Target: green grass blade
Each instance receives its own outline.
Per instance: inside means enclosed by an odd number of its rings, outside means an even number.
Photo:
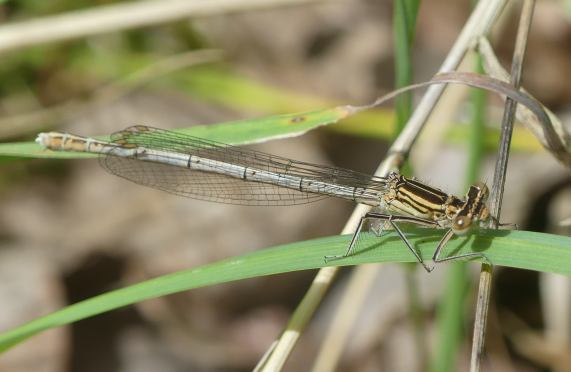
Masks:
[[[230,144],[237,145],[259,142],[280,138],[298,136],[324,125],[332,124],[354,113],[350,107],[345,106],[300,113],[273,116],[254,119],[223,123],[212,125],[206,125],[174,130],[177,132]],[[70,159],[95,157],[98,155],[73,152],[48,151],[33,142],[23,142],[19,143],[6,143],[0,144],[0,156],[13,157],[52,158]],[[96,137],[105,140],[109,137]]]
[[[199,66],[177,75],[172,81],[172,85],[188,95],[236,109],[242,112],[274,113],[279,112],[292,112],[310,110],[315,107],[332,106],[338,104],[317,96],[290,91],[267,84],[239,74],[231,69],[219,68],[208,66]]]
[[[185,93],[215,103],[224,105],[240,111],[250,111],[262,113],[291,112],[308,110],[314,107],[325,107],[340,104],[331,100],[276,88],[268,84],[242,76],[232,70],[208,67],[197,67],[173,76],[174,85]],[[344,134],[368,138],[389,140],[394,137],[395,129],[395,113],[390,109],[378,109],[354,116],[334,126],[327,127],[329,130]],[[512,150],[526,152],[537,152],[542,151],[542,147],[532,134],[522,127],[515,127],[512,145]],[[463,146],[471,130],[467,125],[451,125],[445,139],[450,143]],[[486,128],[485,136],[486,150],[492,151],[496,149],[499,133],[498,129]],[[398,68],[400,62],[396,62]]]
[[[415,37],[417,17],[420,4],[420,0],[394,0],[393,5],[393,27],[395,70],[395,88],[401,88],[413,83],[413,45]],[[418,358],[421,365],[425,365],[427,358],[427,349],[425,339],[425,331],[424,312],[422,307],[413,265],[408,265],[406,273],[407,292],[409,308],[409,315],[411,319]],[[398,136],[405,126],[412,114],[412,92],[406,92],[396,98],[394,104],[396,115],[394,138]],[[409,176],[413,172],[409,162],[405,162],[400,172]]]
[[[333,106],[339,103],[322,98],[275,88],[268,84],[241,76],[235,72],[225,69],[206,67],[196,67],[185,73],[175,74],[175,86],[187,94],[241,111],[248,111],[264,113],[307,111],[313,107],[322,107]],[[339,133],[373,139],[389,140],[394,137],[395,129],[395,113],[390,109],[378,108],[372,111],[361,113],[327,129]],[[520,127],[515,127],[512,147],[513,151],[534,152],[542,151],[542,147],[532,134]],[[466,137],[470,135],[470,128],[464,125],[451,125],[446,137],[447,142],[457,145],[464,145]],[[490,128],[486,128],[484,139],[486,144],[486,150],[492,151],[496,149],[499,130]],[[396,62],[397,68],[400,62]]]
[[[395,87],[400,88],[411,84],[413,80],[413,69],[412,46],[415,34],[418,11],[420,4],[420,0],[396,0],[394,3],[393,29],[395,50]],[[407,92],[399,96],[395,101],[395,109],[397,116],[396,134],[400,133],[410,116],[412,109],[412,92]]]
[[[196,268],[170,274],[114,291],[80,302],[11,330],[0,335],[0,351],[3,351],[42,331],[74,322],[98,314],[148,299],[196,288],[249,278],[288,272],[318,268],[328,265],[353,265],[378,262],[415,262],[414,258],[394,233],[390,233],[383,237],[376,239],[363,238],[362,249],[353,256],[340,260],[324,263],[324,255],[344,254],[351,237],[350,235],[329,237],[289,244],[262,250]],[[484,253],[496,265],[507,266],[562,274],[571,276],[571,237],[522,231],[503,231],[483,230],[477,235],[466,238],[453,238],[447,246],[447,254],[460,254],[474,250]],[[442,235],[442,231],[423,229],[413,229],[407,232],[410,241],[418,248],[425,259],[431,257],[436,244]]]
[[[438,336],[437,347],[434,354],[430,371],[437,372],[441,372],[454,371],[458,356],[458,352],[462,345],[462,340],[464,333],[465,307],[467,294],[470,292],[470,279],[467,273],[467,263],[463,262],[454,262],[447,268],[445,292],[441,300],[437,309],[437,318]]]

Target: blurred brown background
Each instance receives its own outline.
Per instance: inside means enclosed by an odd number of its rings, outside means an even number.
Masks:
[[[393,88],[392,2],[360,0],[300,4],[261,10],[245,9],[182,20],[4,52],[0,69],[0,135],[3,141],[32,140],[37,132],[54,128],[84,135],[107,134],[133,124],[172,128],[291,112],[291,106],[274,107],[226,103],[247,97],[247,91],[223,92],[184,82],[202,72],[221,79],[219,69],[203,70],[186,69],[154,78],[114,98],[101,100],[100,91],[148,65],[194,49],[216,48],[225,51],[222,71],[245,80],[244,87],[267,87],[303,101],[312,96],[319,103],[364,103]],[[240,207],[184,199],[135,185],[105,173],[94,160],[59,161],[2,159],[0,171],[0,330],[6,330],[73,303],[129,284],[266,247],[339,233],[354,206],[332,199],[308,206],[284,207]],[[0,371],[250,371],[287,322],[315,274],[302,272],[235,282],[173,295],[117,310],[36,336],[0,357]],[[569,279],[553,279],[534,272],[498,269],[489,337],[487,371],[514,371],[571,370],[569,312],[561,316],[550,311],[570,308]],[[382,271],[345,351],[339,371],[419,371],[407,308],[403,269],[392,264]],[[516,152],[511,156],[503,210],[503,220],[518,223],[521,229],[569,234],[569,228],[559,226],[559,221],[571,217],[571,186],[569,172],[544,151]],[[571,119],[571,11],[564,1],[540,1],[537,5],[524,72],[524,86],[568,124]],[[345,135],[324,128],[303,136],[256,145],[256,149],[315,163],[332,164],[372,173],[389,145],[387,140]],[[469,14],[470,3],[437,0],[421,4],[414,48],[416,81],[426,81],[434,74]],[[435,139],[429,126],[411,157],[416,176],[450,192],[463,195],[464,145]],[[343,274],[305,333],[287,365],[287,371],[309,370],[347,277]],[[0,7],[4,25],[113,3],[109,1],[3,2]],[[444,284],[446,264],[429,276],[418,271],[430,338],[432,334],[435,308]],[[517,21],[517,10],[507,10],[492,41],[508,67]],[[462,123],[467,110],[448,96],[448,104],[460,106],[444,116],[449,123]],[[490,126],[500,122],[502,102],[490,97]],[[494,154],[490,151],[481,177],[485,182],[492,178]],[[547,338],[553,319],[566,337]],[[457,369],[467,365],[470,345],[468,336]],[[471,301],[466,313],[473,314]]]

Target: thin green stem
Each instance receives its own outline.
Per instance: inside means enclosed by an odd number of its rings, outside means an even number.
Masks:
[[[416,22],[420,0],[394,0],[394,7],[393,23],[394,31],[395,75],[395,84],[396,88],[404,87],[412,83],[413,79],[413,64],[411,55],[416,27]],[[410,117],[412,110],[412,94],[406,93],[398,97],[395,101],[395,109],[397,117],[395,135],[398,135]]]
[[[413,80],[413,65],[412,48],[416,27],[416,22],[420,0],[395,0],[393,17],[394,33],[395,73],[395,87],[400,88],[412,84]],[[425,335],[424,312],[421,305],[415,275],[417,265],[407,265],[406,278],[410,315],[415,333],[415,341],[420,366],[426,366],[427,354],[425,344]],[[406,93],[399,96],[395,101],[396,122],[395,129],[395,139],[408,121],[412,113],[412,93]],[[407,173],[412,173],[407,161],[400,172]]]

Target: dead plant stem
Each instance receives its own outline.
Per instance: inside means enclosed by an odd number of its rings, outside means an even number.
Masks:
[[[500,146],[499,148],[490,200],[490,211],[493,218],[492,227],[497,229],[501,210],[501,206],[507,170],[507,166],[517,102],[507,97],[501,129]],[[486,330],[493,275],[493,267],[488,263],[483,263],[481,269],[474,326],[470,371],[477,372],[481,370],[482,359],[484,352]],[[534,8],[535,0],[525,0],[522,8],[511,69],[511,82],[516,89],[520,88],[524,56]]]

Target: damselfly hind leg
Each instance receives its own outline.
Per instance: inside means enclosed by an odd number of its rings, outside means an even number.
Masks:
[[[371,223],[370,227],[370,231],[372,231],[375,235],[377,237],[381,237],[383,233],[384,233],[387,226],[388,221],[379,220],[378,222],[380,222],[382,221],[382,223],[375,224]]]
[[[330,255],[324,256],[324,261],[327,262],[338,259],[344,258],[352,255],[358,239],[362,231],[366,221],[372,218],[377,218],[370,215],[374,212],[369,212],[362,216],[356,229],[353,235],[347,250],[344,255]],[[378,236],[383,233],[383,228],[381,228],[379,234],[377,234],[377,231],[373,230],[374,233]]]
[[[376,238],[381,237],[385,230],[388,220],[377,217],[374,212],[370,212],[362,217],[357,230],[355,232],[348,247],[347,251],[344,256],[345,257],[353,255],[356,251],[360,241],[363,239],[363,230],[367,221],[369,222],[369,231],[373,232]],[[377,225],[373,222],[382,222]]]

